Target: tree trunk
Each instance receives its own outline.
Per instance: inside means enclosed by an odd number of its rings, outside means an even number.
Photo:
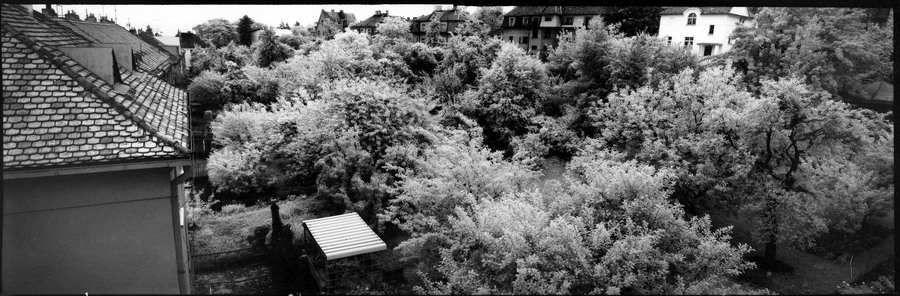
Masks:
[[[774,238],[770,238],[769,242],[766,243],[764,252],[766,261],[771,262],[775,262],[776,258],[777,246],[777,242]]]

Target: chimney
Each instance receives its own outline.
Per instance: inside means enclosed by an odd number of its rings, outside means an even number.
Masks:
[[[69,12],[68,10],[64,16],[67,19],[80,20],[80,18],[74,10],[70,10]]]
[[[387,9],[384,13],[384,16],[388,16],[389,12]]]
[[[42,14],[49,17],[56,17],[58,16],[56,12],[52,9],[51,4],[46,4],[46,8],[42,9]]]
[[[435,12],[439,12],[442,11],[442,7],[440,5],[436,5],[435,7],[434,5],[434,10]]]
[[[93,13],[90,13],[85,19],[85,21],[92,22],[97,22],[97,19]]]
[[[376,10],[375,15],[381,15],[381,11],[380,10]]]

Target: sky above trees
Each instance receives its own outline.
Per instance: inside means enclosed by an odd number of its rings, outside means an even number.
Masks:
[[[126,26],[129,22],[133,28],[144,28],[148,25],[164,36],[173,36],[179,31],[188,31],[198,24],[202,23],[209,19],[222,18],[235,21],[244,15],[248,15],[256,22],[276,27],[282,21],[292,24],[299,21],[301,25],[307,26],[316,22],[321,10],[342,10],[355,15],[358,21],[364,20],[374,14],[376,10],[389,11],[391,15],[406,17],[417,17],[429,13],[434,10],[434,5],[426,5],[52,5],[58,14],[62,15],[69,10],[73,10],[84,19],[86,11],[94,14],[99,18],[101,14],[111,18],[116,18],[119,25]],[[34,4],[33,9],[40,11],[46,4]],[[465,9],[470,12],[474,12],[478,7],[470,6]],[[504,12],[511,10],[512,6],[504,7]],[[452,4],[442,4],[446,8]]]

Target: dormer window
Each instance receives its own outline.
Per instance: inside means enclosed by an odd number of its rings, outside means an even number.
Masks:
[[[552,21],[553,17],[551,16],[545,16],[544,19],[545,23],[546,22]]]
[[[508,21],[509,22],[509,26],[514,26],[515,24],[515,19],[514,17],[510,17]]]
[[[696,14],[694,13],[690,13],[688,16],[687,21],[687,25],[695,25],[696,23]]]
[[[523,18],[523,25],[527,26],[529,22],[529,18],[525,17],[527,18]]]

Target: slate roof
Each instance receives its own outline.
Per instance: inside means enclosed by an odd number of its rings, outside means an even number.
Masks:
[[[348,24],[351,24],[357,21],[353,13],[349,13],[328,11],[322,10],[318,23],[322,22],[324,18],[330,19],[340,24],[342,20],[347,20]]]
[[[729,14],[733,7],[695,7],[701,10],[701,14]],[[664,7],[663,11],[659,14],[664,15],[682,15],[685,10],[693,7]]]
[[[433,17],[437,17],[441,21],[464,21],[467,19],[466,14],[461,12],[458,10],[444,10],[442,11],[433,11],[432,13],[415,18],[413,21],[426,22],[430,21]]]
[[[397,17],[395,16],[389,16],[384,13],[380,14],[376,14],[349,27],[353,29],[360,28],[375,28],[387,18]]]
[[[131,88],[125,94],[114,91],[112,86],[50,44],[63,44],[59,47],[86,45],[86,41],[78,39],[75,32],[50,29],[55,22],[41,22],[38,16],[30,16],[16,6],[2,4],[3,14],[0,25],[1,37],[3,116],[3,166],[5,170],[22,170],[62,166],[94,164],[138,160],[184,158],[191,152],[185,145],[189,141],[187,96],[185,92],[152,75],[119,67],[123,83]]]
[[[159,75],[178,60],[178,57],[172,55],[155,44],[148,43],[139,37],[129,32],[124,28],[116,24],[108,23],[91,22],[60,18],[51,18],[55,21],[62,25],[67,27],[77,34],[94,43],[124,43],[131,44],[136,54],[140,55],[137,64],[139,70],[157,75]]]
[[[517,6],[503,16],[530,16],[553,15],[596,15],[606,13],[607,9],[602,6]]]

